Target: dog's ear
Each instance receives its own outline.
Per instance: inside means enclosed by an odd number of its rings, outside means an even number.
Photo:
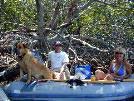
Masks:
[[[25,48],[29,48],[28,47],[26,43],[23,43],[23,47]]]
[[[21,44],[20,43],[16,43],[16,48],[19,48],[17,49],[21,48]]]

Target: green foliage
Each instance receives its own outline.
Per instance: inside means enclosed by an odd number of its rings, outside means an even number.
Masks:
[[[116,2],[102,2],[99,0],[100,2],[98,2],[94,1],[85,11],[81,11],[78,15],[80,14],[81,15],[79,19],[74,21],[72,25],[68,28],[69,33],[74,33],[80,26],[81,30],[81,34],[96,35],[113,35],[113,33],[117,33],[120,36],[125,35],[125,36],[133,38],[134,36],[134,3],[132,2],[128,2],[124,0],[116,0]],[[0,24],[1,30],[3,30],[4,31],[16,29],[19,27],[19,24],[25,25],[27,27],[32,28],[36,28],[37,24],[37,15],[36,9],[35,0],[3,0],[0,2],[4,1],[4,3],[1,7],[5,9],[2,9],[1,26]],[[55,5],[57,0],[44,0],[44,18],[45,24],[49,23],[53,14]],[[71,0],[59,0],[60,4],[60,14],[58,20],[58,26],[59,26],[66,21],[65,20],[67,17],[68,8],[70,5]],[[90,0],[79,0],[78,5],[82,6],[83,5],[89,1]],[[108,0],[104,0],[106,1],[108,1]]]
[[[35,7],[36,9],[34,2],[31,0],[5,0],[4,5],[1,5],[4,7],[2,15],[2,24],[1,29],[5,31],[10,30],[11,30],[15,29],[19,27],[19,24],[22,24],[26,26],[32,26],[36,21],[36,12]]]
[[[115,5],[111,5],[102,3],[95,3],[88,9],[86,11],[81,17],[82,25],[83,26],[82,31],[83,34],[94,34],[98,33],[103,34],[111,34],[115,32],[119,34],[123,34],[130,35],[134,36],[133,28],[134,16],[133,18],[134,13],[134,9],[130,8],[130,3],[126,2],[121,2]]]

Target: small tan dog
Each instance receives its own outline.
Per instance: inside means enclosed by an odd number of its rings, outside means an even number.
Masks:
[[[18,63],[20,66],[20,74],[21,78],[23,75],[23,71],[28,74],[28,78],[27,82],[28,84],[31,80],[33,75],[36,79],[37,78],[43,77],[45,79],[54,79],[55,77],[54,73],[53,72],[48,69],[50,68],[45,67],[43,64],[39,63],[37,59],[32,56],[32,54],[25,43],[18,43],[17,45],[17,49],[19,53]]]

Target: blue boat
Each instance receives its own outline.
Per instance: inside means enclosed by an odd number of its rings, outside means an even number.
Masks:
[[[11,100],[16,101],[32,101],[30,100],[35,101],[105,101],[122,100],[134,97],[134,82],[129,82],[127,81],[123,82],[117,81],[119,82],[99,82],[87,80],[83,81],[77,80],[75,82],[75,80],[64,82],[59,82],[51,80],[47,80],[49,81],[35,81],[29,84],[27,84],[21,81],[15,81],[7,85],[4,89],[7,95]]]
[[[1,87],[0,89],[0,101],[10,101],[6,94],[5,93]]]

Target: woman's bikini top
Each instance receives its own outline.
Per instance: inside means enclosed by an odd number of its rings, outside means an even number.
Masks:
[[[117,69],[115,65],[115,62],[112,66],[111,73],[115,73],[119,76],[125,76],[126,74],[126,69],[124,65],[125,64],[121,64],[119,68]]]

